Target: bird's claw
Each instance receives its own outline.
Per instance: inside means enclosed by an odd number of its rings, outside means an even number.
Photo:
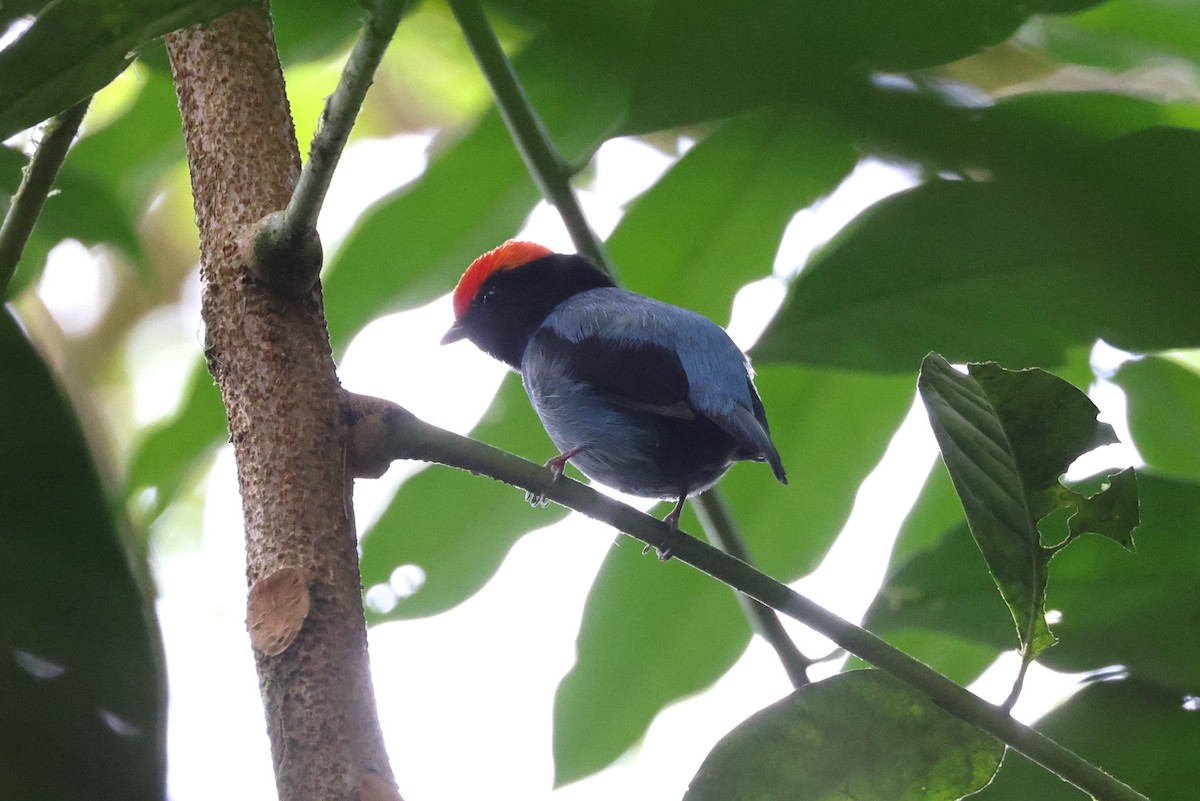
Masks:
[[[532,491],[527,491],[525,494],[525,501],[534,507],[548,507],[549,501],[544,493],[536,493]]]
[[[686,496],[679,501],[674,509],[662,521],[668,525],[670,530],[672,539],[679,534],[679,522]],[[649,553],[652,547],[656,549],[658,557],[661,562],[669,561],[673,551],[672,545],[669,541],[665,546],[660,547],[646,544],[641,552],[643,556]]]
[[[584,449],[581,445],[567,451],[546,461],[544,465],[551,473],[551,481],[556,482],[564,475],[566,462]],[[545,494],[540,492],[526,491],[525,499],[532,507],[548,507],[549,501]]]

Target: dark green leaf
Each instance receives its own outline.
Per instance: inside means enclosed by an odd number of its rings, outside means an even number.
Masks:
[[[1194,757],[1200,750],[1200,712],[1186,707],[1183,693],[1168,691],[1147,682],[1128,680],[1095,682],[1039,722],[1038,730],[1156,801],[1191,801],[1200,782],[1200,763]],[[971,799],[977,801],[1079,801],[1084,795],[1016,752],[1009,753],[993,783]]]
[[[112,4],[106,0],[64,0],[46,5],[28,29],[0,53],[0,140],[50,117],[104,87],[131,62],[139,46],[173,30],[209,20],[244,4],[247,0],[142,0]]]
[[[1071,11],[1095,4],[1091,2],[1001,2],[965,3],[943,0],[897,3],[884,0],[862,3],[787,2],[760,0],[732,4],[709,0],[665,0],[657,3],[642,45],[637,52],[628,131],[645,132],[728,115],[767,103],[816,96],[834,98],[842,88],[858,84],[860,77],[874,70],[896,72],[948,63],[1005,40],[1033,13]]]
[[[496,111],[484,116],[478,127],[432,162],[421,180],[384,200],[367,212],[331,261],[324,281],[331,338],[337,350],[344,349],[352,335],[376,315],[427,301],[450,290],[461,273],[475,257],[513,235],[540,195]],[[594,63],[579,59],[556,41],[536,41],[514,64],[534,105],[567,160],[577,162],[587,160],[620,115],[625,103],[624,87]]]
[[[1093,151],[1092,178],[1072,172],[1049,173],[1042,179],[982,183],[936,181],[886,199],[863,213],[818,254],[792,284],[787,301],[754,351],[762,358],[880,370],[908,370],[926,351],[935,350],[958,362],[989,357],[1024,364],[1058,365],[1069,347],[1090,346],[1098,337],[1128,350],[1143,351],[1200,345],[1193,311],[1200,302],[1200,275],[1191,266],[1197,246],[1195,180],[1200,173],[1200,134],[1176,129],[1151,129]]]
[[[1200,530],[1200,486],[1147,476],[1137,477],[1143,523],[1138,529],[1137,554],[1133,558],[1104,538],[1089,537],[1078,540],[1055,557],[1047,599],[1049,608],[1059,611],[1063,619],[1054,628],[1062,642],[1040,660],[1049,667],[1069,671],[1091,670],[1114,664],[1124,665],[1131,674],[1183,692],[1196,693],[1200,685],[1200,638],[1189,636],[1200,616],[1200,541],[1194,534]]]
[[[685,801],[769,801],[800,798],[811,801],[954,801],[987,785],[1000,766],[1004,745],[955,717],[883,672],[868,670],[845,673],[795,691],[790,696],[755,714],[724,737],[709,754],[684,797]]]
[[[1030,660],[1055,642],[1045,622],[1044,606],[1048,564],[1055,550],[1043,544],[1038,522],[1058,508],[1073,510],[1072,526],[1113,538],[1131,548],[1131,531],[1137,524],[1136,486],[1131,474],[1090,498],[1066,490],[1058,480],[1075,458],[1097,446],[1115,441],[1111,426],[1097,422],[1097,409],[1080,390],[1042,370],[1004,371],[993,363],[971,365],[966,377],[934,353],[924,361],[918,384],[945,462],[964,507],[971,530],[1017,626],[1023,656]]]
[[[161,646],[151,604],[143,598],[124,550],[99,475],[75,415],[15,320],[5,310],[0,319],[0,440],[5,444],[0,466],[0,519],[5,527],[0,539],[0,705],[0,752],[3,756],[5,796],[53,801],[72,799],[162,799],[164,792],[165,748],[165,678],[162,673]]]
[[[690,570],[666,569],[623,542],[611,552],[589,595],[578,639],[578,660],[556,696],[554,742],[557,784],[575,781],[613,762],[637,740],[663,705],[711,684],[730,667],[749,641],[750,631],[730,592]],[[782,580],[791,580],[815,567],[843,526],[861,481],[877,463],[912,401],[910,379],[778,367],[761,370],[758,382],[776,443],[789,472],[790,485],[779,487],[762,464],[737,465],[720,485],[757,565]],[[689,509],[682,528],[692,532],[700,531]]]
[[[1179,691],[1194,693],[1200,685],[1200,638],[1183,636],[1200,616],[1200,541],[1193,534],[1200,529],[1200,486],[1144,475],[1139,476],[1142,522],[1138,530],[1138,553],[1133,559],[1106,538],[1082,538],[1056,556],[1047,592],[1047,606],[1062,615],[1054,630],[1060,642],[1039,659],[1051,668],[1075,672],[1093,670],[1116,664],[1124,665],[1131,674]],[[941,631],[1003,649],[1010,646],[1012,630],[981,559],[973,549],[965,527],[950,531],[935,548],[914,556],[888,579],[863,623],[867,628],[883,636],[912,627]]]
[[[921,492],[902,525],[895,542],[892,555],[893,563],[905,564],[911,556],[936,546],[942,538],[964,520],[963,508],[944,465],[938,464],[931,471]],[[1090,348],[1074,350],[1068,353],[1068,361],[1056,374],[1081,390],[1087,390],[1095,378],[1090,362]]]
[[[1172,475],[1200,481],[1200,376],[1194,370],[1168,358],[1149,357],[1124,364],[1113,379],[1127,394],[1129,423],[1134,443],[1150,468]]]
[[[364,586],[386,583],[398,565],[416,565],[426,574],[423,587],[385,614],[370,613],[372,622],[420,617],[441,612],[463,601],[490,579],[515,541],[529,530],[558,521],[565,512],[559,507],[531,508],[517,488],[441,466],[431,466],[404,482],[384,514],[363,539],[361,567]],[[538,462],[554,454],[554,449],[530,405],[518,378],[508,378],[479,427],[471,434],[475,438]]]
[[[845,134],[811,120],[783,112],[755,112],[730,121],[692,148],[650,189],[634,202],[606,244],[633,290],[687,307],[720,321],[728,318],[731,297],[747,282],[770,275],[780,240],[792,215],[834,189],[855,164],[858,155]]]

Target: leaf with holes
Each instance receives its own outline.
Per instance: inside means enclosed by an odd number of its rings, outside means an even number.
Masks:
[[[1112,477],[1108,486],[1089,498],[1068,489],[1058,479],[1079,455],[1116,439],[1111,427],[1097,421],[1097,409],[1083,393],[1059,378],[1040,370],[1006,371],[993,363],[969,364],[967,376],[957,371],[942,357],[931,353],[923,362],[918,385],[946,465],[962,503],[972,534],[1016,623],[1021,653],[1027,662],[1056,642],[1045,620],[1045,598],[1049,561],[1059,549],[1084,532],[1109,537],[1128,549],[1133,549],[1132,532],[1138,523],[1138,503],[1135,479],[1130,469]],[[1062,541],[1044,545],[1039,523],[1058,510],[1072,512]]]

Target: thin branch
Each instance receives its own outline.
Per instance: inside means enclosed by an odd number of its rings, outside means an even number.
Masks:
[[[810,681],[806,670],[815,662],[800,651],[784,627],[776,612],[743,594],[738,594],[737,598],[752,626],[774,649],[794,687],[806,686]],[[694,501],[696,510],[707,535],[714,545],[735,558],[748,564],[752,562],[736,523],[730,514],[722,496],[718,492],[711,491],[703,494]]]
[[[91,101],[89,97],[51,119],[44,129],[41,143],[26,169],[0,229],[0,298],[4,297],[15,273],[18,263],[71,144]]]
[[[400,458],[445,464],[502,481],[599,520],[658,550],[669,546],[672,557],[709,575],[762,604],[802,622],[864,660],[895,677],[961,719],[990,734],[1099,801],[1149,801],[1145,797],[1057,743],[1012,718],[1008,714],[867,631],[844,620],[739,559],[569,478],[554,479],[544,467],[493,447],[432,426],[390,401],[347,394],[347,404],[356,421],[352,432],[350,462],[376,471],[382,460]]]
[[[317,220],[335,170],[379,65],[407,4],[406,0],[377,0],[362,33],[351,51],[337,87],[326,103],[306,161],[286,209],[267,216],[254,231],[253,258],[248,260],[255,273],[271,285],[294,294],[302,294],[311,288],[321,268],[322,253],[316,233]]]
[[[577,250],[615,278],[616,274],[601,239],[591,230],[570,184],[571,170],[557,150],[519,81],[479,3],[475,0],[450,0],[450,6],[481,69],[491,86],[500,112],[531,174],[538,183],[543,195],[555,206],[567,227]]]

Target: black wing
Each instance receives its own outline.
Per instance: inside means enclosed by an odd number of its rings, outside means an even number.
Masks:
[[[617,405],[683,419],[695,419],[695,413],[688,405],[689,386],[685,371],[677,355],[669,349],[649,343],[618,343],[597,337],[587,337],[578,342],[570,342],[549,329],[543,327],[535,333],[531,347],[537,347],[547,357],[564,364],[571,375],[578,380],[588,382]]]

